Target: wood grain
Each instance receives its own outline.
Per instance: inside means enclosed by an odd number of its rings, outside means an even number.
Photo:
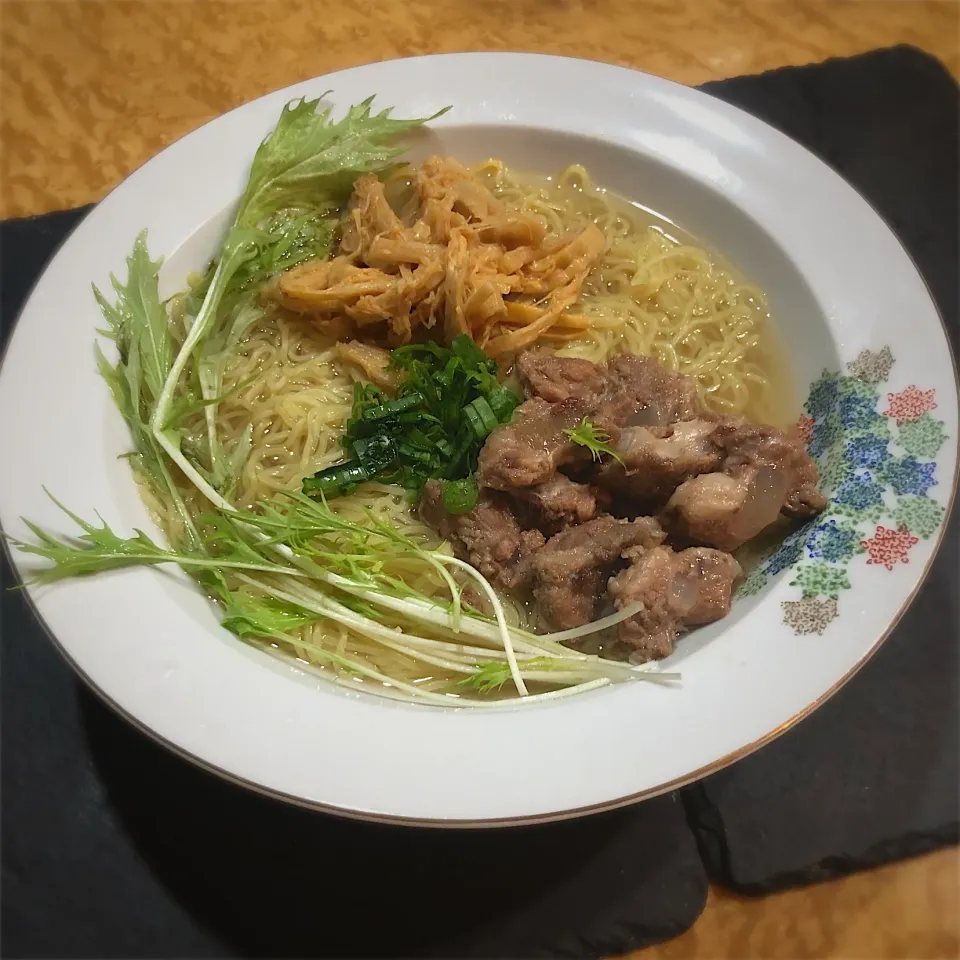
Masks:
[[[0,5],[0,184],[0,216],[18,216],[94,201],[160,149],[211,118],[256,96],[301,80],[365,62],[440,51],[519,49],[584,57],[627,65],[690,84],[853,53],[897,42],[915,42],[960,71],[958,4],[851,0],[649,0],[337,0],[336,4],[289,0],[234,0],[222,2],[167,0],[1,0]]]
[[[631,954],[630,960],[748,960],[799,960],[807,958],[834,958],[840,960],[946,960],[960,956],[960,858],[956,849],[947,849],[920,858],[893,864],[838,880],[760,898],[743,898],[714,886],[710,891],[706,908],[694,928],[672,941]]]
[[[0,217],[23,216],[94,201],[165,146],[216,115],[264,93],[301,80],[365,62],[435,52],[474,50],[521,50],[583,57],[627,65],[689,84],[861,52],[894,43],[910,42],[936,55],[960,76],[960,6],[955,2],[897,2],[893,0],[383,0],[337,0],[336,4],[295,0],[0,0]],[[840,880],[759,899],[743,899],[715,887],[700,921],[684,936],[634,955],[639,958],[953,958],[960,955],[960,855],[949,850]]]

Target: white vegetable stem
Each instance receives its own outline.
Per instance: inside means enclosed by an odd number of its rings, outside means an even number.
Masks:
[[[193,351],[212,325],[220,298],[220,287],[224,285],[228,276],[236,267],[235,257],[222,256],[217,267],[200,310],[169,371],[150,422],[150,428],[157,441],[195,486],[216,506],[225,510],[234,511],[233,506],[214,489],[182,453],[179,442],[173,440],[166,429],[177,385]]]
[[[318,575],[319,579],[346,592],[413,619],[443,627],[457,633],[461,632],[479,639],[503,643],[498,625],[467,615],[462,616],[457,630],[453,617],[440,605],[416,598],[402,598],[386,594],[370,585],[361,584],[336,574],[326,573]],[[513,646],[528,654],[543,655],[545,648],[524,639],[524,635],[517,630],[518,637],[511,636]],[[558,656],[585,656],[561,647],[557,652]]]
[[[548,634],[540,635],[538,639],[557,643],[596,633],[618,624],[645,609],[645,605],[640,601],[635,601],[615,613],[584,625],[566,630]]]
[[[509,629],[501,602],[489,582],[472,566],[454,557],[443,556],[442,561],[462,570],[474,579],[487,596],[493,608],[500,632],[501,638],[514,683],[521,697],[526,697],[528,692],[518,667]]]

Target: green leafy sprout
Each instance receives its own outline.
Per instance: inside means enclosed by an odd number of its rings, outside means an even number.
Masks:
[[[618,452],[611,446],[609,434],[597,427],[588,418],[583,418],[574,429],[564,429],[564,433],[572,442],[589,450],[594,461],[600,461],[603,455],[608,455],[623,466],[623,461]]]
[[[126,283],[111,277],[114,298],[93,290],[107,325],[101,333],[116,346],[113,360],[97,345],[97,365],[132,436],[131,466],[174,507],[170,546],[158,543],[141,529],[125,537],[101,519],[92,524],[54,500],[76,529],[73,534],[54,533],[26,520],[32,539],[12,539],[15,548],[45,563],[32,571],[32,582],[44,583],[129,567],[175,565],[196,579],[221,608],[223,627],[251,642],[301,651],[343,673],[373,679],[389,694],[411,701],[473,707],[497,706],[491,695],[511,681],[523,703],[533,703],[636,677],[667,681],[671,676],[573,651],[564,642],[612,626],[637,612],[636,604],[586,627],[540,637],[508,624],[502,602],[480,572],[442,549],[426,549],[371,514],[356,522],[332,509],[323,491],[293,492],[240,512],[231,501],[236,478],[247,456],[250,435],[229,451],[217,435],[216,416],[227,358],[264,312],[256,292],[272,275],[304,260],[329,255],[340,211],[359,174],[386,172],[402,150],[393,139],[426,121],[391,119],[389,110],[374,114],[368,99],[337,121],[313,99],[286,105],[274,131],[259,145],[236,216],[215,263],[179,302],[183,315],[172,315],[158,295],[160,261],[152,261],[142,233],[128,258]],[[354,403],[354,428],[344,440],[349,453],[363,462],[362,443],[371,444],[384,432],[379,424],[423,401],[431,413],[424,445],[447,456],[440,475],[453,484],[450,503],[470,508],[469,472],[480,435],[469,420],[473,446],[456,460],[445,453],[444,441],[462,434],[464,405],[482,398],[490,409],[477,409],[481,430],[508,419],[517,398],[496,382],[496,368],[471,344],[454,344],[450,352],[427,345],[394,352],[394,364],[406,371],[406,387],[391,401],[364,389]],[[332,624],[374,644],[462,677],[431,689],[382,673],[364,658],[314,642],[309,626]],[[460,593],[471,582],[491,602],[492,619],[462,608]],[[447,588],[448,600],[420,591],[408,570],[429,572]],[[570,436],[599,455],[607,441],[585,421]],[[394,463],[409,488],[423,483],[425,472]],[[203,430],[189,428],[188,413],[205,412]],[[545,692],[530,693],[526,682],[545,684]],[[390,572],[402,561],[404,577]],[[210,504],[198,510],[198,494]]]

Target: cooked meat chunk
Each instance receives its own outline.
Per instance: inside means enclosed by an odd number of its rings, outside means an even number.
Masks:
[[[663,503],[680,484],[691,477],[719,469],[723,459],[722,451],[712,440],[717,424],[704,420],[690,420],[677,423],[670,427],[628,427],[622,431],[615,447],[622,463],[613,460],[603,465],[597,475],[596,482],[632,499],[646,502]]]
[[[550,538],[544,547],[535,552],[531,561],[534,577],[534,592],[544,616],[559,629],[580,626],[593,620],[597,603],[616,564],[628,549],[638,546],[653,547],[664,541],[664,533],[654,518],[641,518],[631,521],[602,516],[577,526],[570,527]]]
[[[622,428],[635,423],[670,424],[692,419],[702,411],[691,380],[664,369],[651,358],[622,356],[611,361],[608,370],[584,360],[556,357],[540,351],[529,351],[519,357],[518,367],[536,396],[519,407],[514,422],[494,430],[481,453],[478,477],[481,485],[501,490],[532,486],[549,480],[561,466],[589,458],[585,450],[574,445],[564,433],[587,418],[618,443]],[[635,468],[627,468],[632,477],[628,489],[650,487],[653,491],[634,495],[648,497],[660,491],[665,482],[672,484],[661,492],[664,498],[686,477],[697,471],[690,457],[714,470],[722,458],[714,447],[707,451],[703,437],[714,427],[702,418],[696,428],[673,429],[670,434],[634,433],[628,442],[639,460]],[[661,465],[671,463],[662,472],[676,480],[653,479],[646,483],[646,465],[654,459]],[[640,441],[670,441],[657,451],[644,449]]]
[[[478,613],[491,619],[495,617],[495,612],[493,607],[487,594],[474,584],[470,583],[465,586],[461,593],[461,602],[465,608],[470,608]]]
[[[511,495],[519,504],[522,512],[529,520],[529,524],[547,533],[556,533],[564,527],[589,521],[596,516],[598,506],[596,494],[588,485],[577,483],[558,473],[543,483],[514,490]]]
[[[480,501],[473,512],[456,518],[443,515],[439,484],[428,484],[423,515],[440,514],[433,522],[461,553],[499,586],[531,585],[543,618],[559,630],[577,627],[596,619],[610,601],[619,609],[638,602],[643,606],[619,625],[617,646],[636,662],[668,656],[682,632],[724,617],[730,610],[733,588],[743,571],[730,553],[785,515],[797,517],[816,515],[827,503],[817,488],[818,471],[800,439],[776,428],[709,413],[700,402],[693,381],[643,357],[616,357],[605,366],[531,350],[518,358],[517,369],[533,396],[519,407],[513,421],[492,431],[479,457]],[[587,419],[618,455],[613,459],[606,448],[592,452],[567,436]],[[659,510],[657,518],[636,515]]]
[[[550,402],[578,399],[584,402],[584,414],[608,430],[637,425],[666,427],[677,422],[706,416],[691,378],[667,370],[650,357],[623,355],[612,358],[606,368],[583,359],[559,357],[544,351],[532,350],[519,355],[517,367],[532,394]]]
[[[678,553],[665,546],[656,546],[650,550],[639,546],[627,552],[632,564],[610,580],[608,590],[618,610],[639,601],[645,606],[619,626],[620,641],[633,650],[629,658],[635,662],[662,658],[669,655],[679,634],[690,627],[709,623],[726,616],[730,609],[733,585],[743,572],[731,554],[707,548],[691,548]]]
[[[778,519],[786,495],[788,479],[786,471],[768,467],[744,467],[734,468],[730,473],[719,472],[693,477],[679,486],[668,502],[661,516],[664,525],[671,533],[695,543],[708,544],[729,551],[733,551]]]
[[[544,536],[537,530],[521,530],[508,502],[500,495],[483,492],[474,510],[464,514],[450,515],[444,509],[442,499],[442,486],[437,480],[426,483],[420,509],[422,518],[450,542],[458,556],[470,562],[494,584],[507,589],[515,588],[526,582],[530,574],[530,558],[545,542]]]
[[[604,368],[587,360],[561,357],[542,350],[529,350],[520,355],[517,361],[517,368],[525,380],[531,394],[551,402],[602,395],[610,383]]]
[[[560,466],[590,456],[585,450],[576,446],[563,431],[577,426],[583,415],[580,403],[574,400],[551,404],[539,398],[532,398],[516,409],[513,422],[496,427],[489,436],[480,454],[477,477],[481,486],[501,490],[509,490],[541,484],[551,479]]]
[[[726,616],[731,609],[733,588],[743,575],[743,571],[737,560],[728,553],[710,548],[694,547],[679,552],[677,556],[682,563],[682,572],[687,581],[681,587],[681,594],[678,601],[685,626],[690,627],[708,624]]]
[[[665,427],[683,421],[704,417],[705,413],[692,378],[669,370],[650,357],[620,354],[608,362],[608,374],[613,388],[611,399],[620,411],[632,406],[632,410],[621,425],[649,425]],[[622,402],[624,397],[628,399],[627,403]]]
[[[739,418],[729,418],[717,423],[710,440],[723,455],[721,471],[692,477],[681,484],[666,505],[662,519],[668,530],[695,543],[710,544],[724,550],[734,550],[777,520],[781,512],[792,517],[812,517],[825,508],[828,499],[817,489],[818,475],[816,466],[800,440],[770,426],[753,424]]]
[[[815,465],[811,460],[812,470],[806,471],[806,477],[789,490],[782,508],[782,513],[793,518],[808,518],[816,516],[826,509],[829,499],[818,489],[819,475]]]
[[[788,516],[809,517],[820,513],[827,505],[827,499],[817,488],[819,478],[816,466],[800,439],[771,426],[754,424],[739,420],[732,420],[718,426],[714,441],[725,451],[724,471],[731,472],[742,465],[773,468],[786,473],[787,485],[782,509]]]

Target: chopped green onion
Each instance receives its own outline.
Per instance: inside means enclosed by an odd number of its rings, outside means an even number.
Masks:
[[[479,415],[471,406],[466,406],[464,413],[476,439],[483,441],[488,434],[485,430],[481,419]]]
[[[381,420],[413,409],[423,403],[423,397],[416,393],[411,393],[403,397],[365,410],[362,414],[362,419],[368,421]]]
[[[416,499],[428,480],[467,481],[474,475],[484,440],[498,424],[508,422],[520,398],[497,381],[497,365],[467,335],[460,335],[446,348],[432,342],[397,347],[391,354],[390,367],[404,371],[403,382],[392,399],[374,385],[358,383],[354,388],[353,408],[340,444],[351,459],[319,473],[304,485],[304,492],[334,497],[354,489],[361,478],[398,482]],[[477,501],[466,486],[459,494],[450,493],[452,504],[466,511]]]
[[[485,439],[498,424],[498,420],[489,403],[485,397],[479,397],[466,406],[465,412],[470,419],[474,431],[479,439]]]
[[[454,357],[451,357],[442,371],[437,375],[437,379],[446,386],[453,384],[456,373],[460,366],[458,359]]]
[[[400,455],[410,461],[413,461],[419,464],[435,468],[439,468],[440,464],[439,458],[427,451],[419,449],[411,444],[401,443],[398,448]]]
[[[453,339],[451,349],[454,354],[463,361],[486,370],[491,373],[496,373],[496,362],[484,354],[480,347],[468,335],[462,334]]]
[[[474,508],[478,499],[478,486],[474,476],[460,480],[445,480],[442,484],[442,496],[444,509],[451,514],[460,514],[468,512]]]
[[[487,396],[487,400],[499,424],[508,422],[520,399],[512,390],[498,385]]]
[[[360,484],[374,479],[363,464],[356,461],[348,461],[325,469],[304,480],[303,485],[303,492],[309,495],[321,494],[329,499],[354,493]]]
[[[396,461],[398,453],[392,438],[385,436],[379,436],[370,438],[361,438],[355,441],[353,447],[357,457],[364,465],[370,473],[376,473],[390,466]]]

